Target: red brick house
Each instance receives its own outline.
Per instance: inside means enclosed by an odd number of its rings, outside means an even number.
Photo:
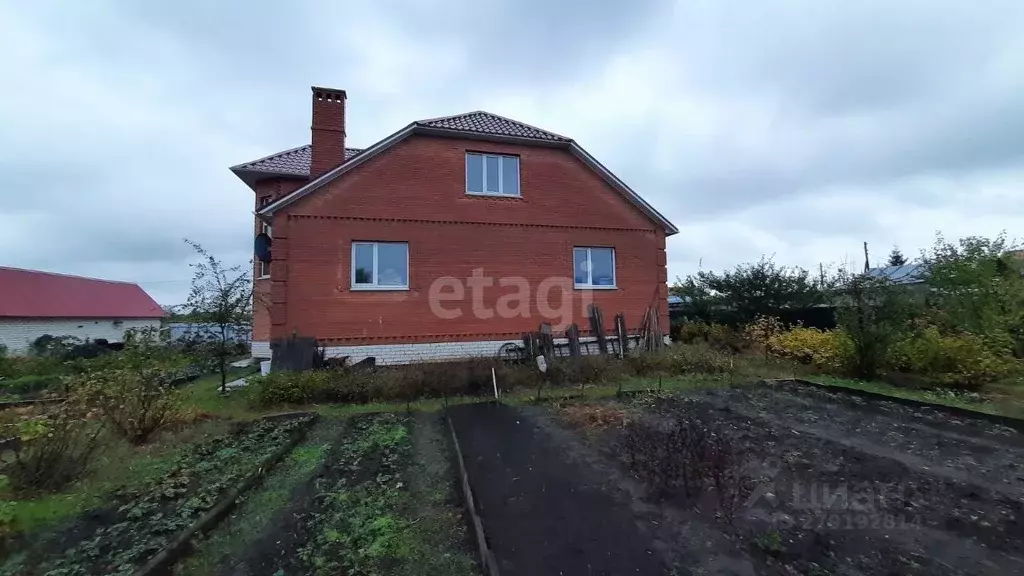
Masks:
[[[255,192],[256,231],[272,235],[272,262],[255,264],[256,311],[253,329],[253,356],[269,357],[271,340],[296,334],[315,337],[328,347],[328,356],[376,357],[379,363],[390,363],[496,354],[499,347],[548,320],[558,332],[573,321],[586,333],[586,306],[593,301],[603,309],[609,323],[615,313],[624,312],[630,329],[639,329],[646,309],[654,305],[660,312],[662,326],[668,326],[665,238],[678,232],[675,226],[571,139],[500,116],[481,111],[413,122],[364,149],[345,147],[346,93],[340,90],[313,87],[311,143],[230,168]]]

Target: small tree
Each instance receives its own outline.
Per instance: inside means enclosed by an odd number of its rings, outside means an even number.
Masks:
[[[200,261],[192,265],[194,272],[191,291],[186,305],[187,313],[194,323],[189,335],[191,342],[202,355],[213,360],[221,376],[221,392],[226,392],[228,360],[237,352],[235,346],[238,336],[250,330],[252,319],[253,284],[249,267],[238,266],[228,267],[196,243],[185,239],[200,257]]]
[[[1024,262],[1017,255],[1017,246],[1008,242],[1004,232],[993,239],[978,237],[963,237],[955,243],[947,241],[939,234],[933,248],[921,256],[928,271],[928,281],[931,288],[929,296],[929,320],[946,332],[966,331],[985,339],[990,348],[1001,353],[1012,350],[1019,356],[1024,355]]]
[[[913,302],[904,287],[894,284],[889,279],[857,275],[845,282],[843,302],[838,311],[838,322],[848,335],[853,345],[852,369],[858,378],[875,379],[888,358],[891,346],[905,335],[909,321],[913,316]]]
[[[887,266],[894,267],[907,265],[908,260],[899,249],[897,246],[894,246],[888,257]]]
[[[688,297],[695,309],[695,316],[710,315],[715,308],[731,311],[738,324],[746,324],[761,316],[775,316],[781,309],[806,307],[823,303],[827,296],[827,286],[821,285],[806,269],[776,265],[773,259],[763,257],[758,262],[740,265],[733,270],[720,273],[701,271],[677,282],[671,291],[676,295]],[[699,318],[705,321],[712,321],[710,317]]]

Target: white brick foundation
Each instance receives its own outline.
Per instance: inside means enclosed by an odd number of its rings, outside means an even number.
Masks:
[[[260,359],[270,359],[272,354],[269,341],[251,341],[251,353],[252,357]]]
[[[496,356],[501,346],[508,342],[522,342],[519,340],[497,340],[491,341],[397,344],[354,346],[334,346],[326,348],[326,357],[331,358],[349,356],[349,363],[354,363],[369,357],[375,357],[377,365],[400,364],[463,359],[477,357],[491,357]],[[271,356],[269,342],[252,342],[252,356],[259,358],[267,358]]]
[[[375,357],[377,365],[396,364],[408,364],[412,363],[463,359],[477,357],[495,357],[501,346],[509,342],[521,344],[522,340],[503,340],[463,342],[367,345],[363,346],[335,346],[326,348],[326,357],[331,358],[349,356],[349,363],[354,363],[369,357]],[[268,359],[272,356],[269,342],[261,342],[253,341],[252,346],[252,354],[254,358]],[[592,337],[582,337],[580,342],[591,342],[596,339]],[[566,343],[566,338],[556,338],[555,343]],[[666,345],[670,343],[669,337],[665,336]]]

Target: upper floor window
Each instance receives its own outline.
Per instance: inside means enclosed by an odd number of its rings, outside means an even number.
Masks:
[[[272,199],[272,195],[265,195],[267,196],[260,197],[258,200],[258,208],[262,208],[270,203]]]
[[[352,246],[352,290],[401,290],[408,289],[409,268],[408,255],[408,244],[396,242],[354,242]]]
[[[466,168],[467,194],[479,194],[513,196],[520,196],[519,177],[519,157],[514,156],[474,153],[466,153]]]
[[[573,254],[574,264],[574,283],[576,288],[594,288],[611,289],[616,287],[615,268],[615,255],[614,248],[602,247],[576,247]]]

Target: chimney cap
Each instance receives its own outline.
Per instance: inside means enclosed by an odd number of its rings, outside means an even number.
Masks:
[[[345,90],[325,87],[311,86],[311,89],[315,97],[319,99],[338,100],[343,100],[347,98]]]

